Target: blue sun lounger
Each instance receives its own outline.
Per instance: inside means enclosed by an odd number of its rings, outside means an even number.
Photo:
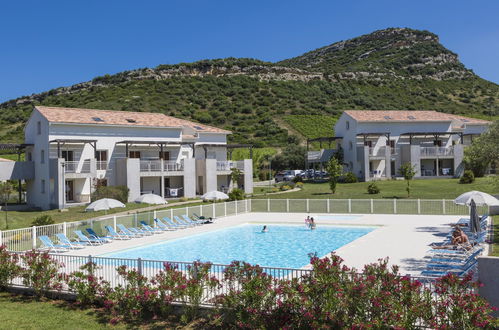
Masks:
[[[122,240],[129,239],[132,237],[125,235],[123,235],[115,231],[113,227],[109,225],[105,226],[105,228],[109,233],[110,235],[113,239],[118,239]]]
[[[65,234],[61,233],[57,233],[56,236],[60,243],[66,245],[67,245],[72,249],[78,249],[87,246],[87,242],[71,241]]]
[[[144,221],[143,220],[141,221],[140,222],[143,227],[145,231],[146,230],[152,233],[160,233],[164,231],[159,228],[154,228],[149,225]]]
[[[69,250],[70,246],[63,244],[55,244],[49,237],[44,235],[45,236],[40,236],[38,237],[41,242],[43,246],[40,249],[51,251],[58,252],[65,252]]]
[[[176,229],[184,229],[188,227],[188,226],[184,224],[184,225],[178,223],[167,217],[164,217],[163,220],[164,221],[170,226]]]
[[[183,214],[185,215],[182,215],[182,218],[189,224],[197,225],[201,225],[204,224],[204,221],[200,221],[192,220],[187,214]]]
[[[177,216],[175,216],[173,217],[175,222],[179,223],[179,224],[191,227],[196,226],[196,224],[191,224]]]
[[[107,240],[98,238],[88,237],[83,234],[82,231],[78,230],[75,230],[74,232],[77,236],[80,241],[82,242],[86,242],[90,245],[99,245],[103,244],[107,242]]]
[[[165,231],[169,231],[176,230],[176,229],[171,227],[170,225],[163,223],[160,219],[156,218],[154,220],[156,224],[157,227]]]
[[[87,233],[89,234],[91,238],[96,239],[101,239],[107,241],[105,242],[109,242],[113,239],[112,238],[111,236],[100,236],[91,228],[86,228]]]
[[[119,234],[125,235],[133,238],[138,237],[142,237],[146,234],[142,233],[137,233],[133,232],[122,224],[117,224],[117,227],[120,229]]]

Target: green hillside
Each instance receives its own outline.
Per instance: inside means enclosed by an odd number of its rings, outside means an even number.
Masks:
[[[0,104],[0,142],[21,142],[23,133],[23,124],[29,116],[33,105],[42,105],[160,112],[232,130],[231,142],[253,143],[257,147],[278,146],[288,143],[288,131],[275,122],[281,119],[305,136],[333,134],[318,123],[311,122],[315,129],[308,133],[288,116],[321,116],[338,117],[344,109],[427,109],[489,118],[499,115],[499,86],[475,75],[458,61],[457,55],[445,49],[433,33],[406,29],[387,29],[319,49],[295,58],[276,63],[263,62],[255,59],[221,59],[146,68],[98,77],[90,81],[16,99]]]

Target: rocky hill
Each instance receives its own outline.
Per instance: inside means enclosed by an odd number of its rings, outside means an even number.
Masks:
[[[129,71],[98,77],[90,81],[0,103],[0,141],[21,141],[23,124],[35,104],[106,109],[161,112],[229,129],[235,133],[230,137],[233,142],[251,142],[259,146],[286,144],[288,132],[276,123],[275,118],[284,115],[338,115],[344,109],[427,109],[478,116],[499,116],[499,86],[480,78],[460,63],[457,56],[440,44],[436,35],[426,31],[390,28],[320,48],[297,57],[275,63],[265,62],[253,59],[240,59],[232,58],[166,65]]]

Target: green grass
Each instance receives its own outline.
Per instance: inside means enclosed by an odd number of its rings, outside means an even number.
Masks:
[[[44,302],[38,301],[32,298],[19,295],[13,295],[6,293],[0,293],[0,329],[125,329],[125,326],[108,326],[105,319],[93,310],[89,309],[85,310],[76,309],[66,302],[62,301],[48,301]]]
[[[361,199],[407,198],[406,185],[405,181],[399,180],[388,180],[386,181],[378,181],[378,186],[381,191],[379,194],[371,195],[367,193],[367,187],[369,183],[365,182],[346,184],[338,184],[336,194],[331,194],[328,183],[305,183],[301,191],[279,194],[263,196],[257,196],[254,198],[291,199]],[[477,178],[473,184],[459,184],[457,179],[414,180],[411,181],[411,199],[453,199],[465,192],[472,190],[478,190],[490,193],[498,193],[494,189],[492,178]]]

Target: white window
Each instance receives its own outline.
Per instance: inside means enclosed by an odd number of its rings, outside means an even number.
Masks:
[[[41,123],[39,120],[37,123],[37,134],[40,135],[41,135]]]
[[[43,178],[41,181],[41,193],[44,194],[45,192],[45,181]]]
[[[349,121],[346,121],[346,129],[349,130],[350,126],[350,125]]]
[[[40,161],[43,165],[45,162],[45,152],[42,148],[40,155],[41,159],[40,157]]]

